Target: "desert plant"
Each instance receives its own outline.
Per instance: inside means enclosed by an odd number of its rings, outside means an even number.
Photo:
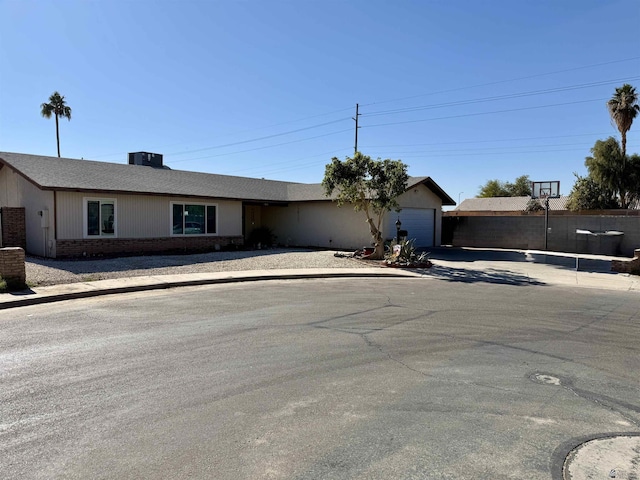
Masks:
[[[428,258],[430,253],[424,252],[417,253],[415,245],[415,239],[410,239],[408,240],[404,240],[397,244],[385,257],[387,264],[409,265],[424,264],[429,262]]]

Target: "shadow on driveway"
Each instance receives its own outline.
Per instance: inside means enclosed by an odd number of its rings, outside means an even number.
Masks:
[[[519,286],[542,285],[546,285],[546,283],[531,279],[529,276],[506,270],[492,269],[476,270],[468,268],[457,268],[435,265],[424,273],[431,277],[452,282],[475,283],[485,283],[511,285]]]

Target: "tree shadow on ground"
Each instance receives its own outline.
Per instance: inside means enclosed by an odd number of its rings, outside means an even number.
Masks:
[[[425,271],[425,275],[434,278],[451,282],[474,283],[484,283],[510,285],[519,286],[546,285],[546,283],[535,280],[526,275],[521,274],[506,270],[493,269],[477,270],[466,268],[455,268],[451,267],[434,265],[433,267]]]

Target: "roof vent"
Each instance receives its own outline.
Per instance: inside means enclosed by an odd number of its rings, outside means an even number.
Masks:
[[[143,152],[128,153],[128,163],[131,165],[139,165],[150,166],[156,168],[163,168],[163,156],[162,154]]]

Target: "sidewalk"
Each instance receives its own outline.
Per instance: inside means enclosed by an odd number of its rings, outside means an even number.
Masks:
[[[103,295],[157,289],[225,283],[268,280],[340,277],[344,278],[383,277],[436,279],[459,282],[495,283],[517,285],[573,286],[619,290],[640,290],[640,276],[610,272],[610,262],[614,257],[581,254],[576,263],[576,255],[541,251],[525,251],[515,250],[439,248],[433,250],[430,257],[435,265],[431,269],[410,270],[377,267],[367,268],[333,268],[287,269],[144,276],[36,287],[25,291],[0,294],[0,310],[22,306]]]
[[[254,281],[313,278],[394,277],[422,277],[419,273],[398,269],[376,268],[341,269],[335,268],[316,268],[314,269],[291,269],[181,274],[175,275],[142,276],[104,280],[37,287],[24,291],[0,294],[0,310],[9,308],[104,295],[149,290],[173,288],[183,286],[193,286]]]

